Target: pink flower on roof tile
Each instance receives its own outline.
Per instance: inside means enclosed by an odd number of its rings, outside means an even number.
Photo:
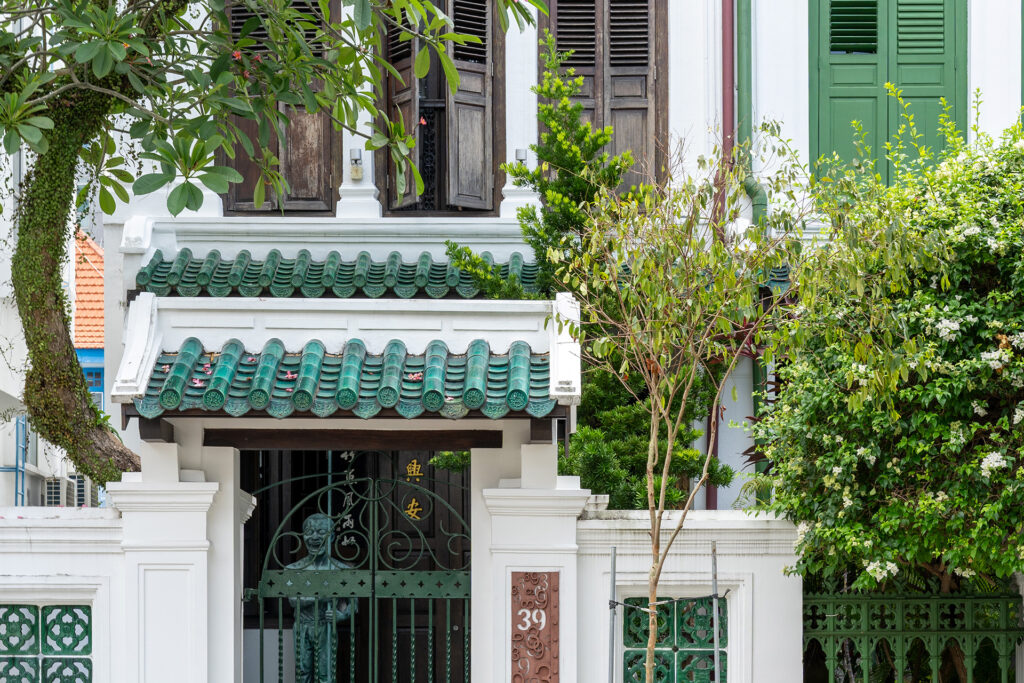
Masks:
[[[256,362],[256,358],[253,356],[249,356],[248,358],[247,356],[246,362],[250,363],[255,362]]]
[[[204,370],[205,369],[210,368],[210,363],[208,362],[203,365]]]
[[[406,379],[415,381],[418,380],[422,380],[423,376],[423,372],[416,372],[414,373],[410,373],[406,375]]]
[[[193,378],[192,383],[193,386],[197,387],[201,387],[205,386],[205,383],[199,378]]]
[[[283,379],[290,380],[296,379],[298,375],[288,370],[285,375]]]
[[[293,389],[291,388],[286,388],[285,391],[289,393],[293,392]]]
[[[212,370],[207,369],[205,373],[206,375],[210,375],[212,374]]]
[[[170,368],[170,365],[166,364],[165,364],[161,366],[161,371],[164,372],[169,372]]]

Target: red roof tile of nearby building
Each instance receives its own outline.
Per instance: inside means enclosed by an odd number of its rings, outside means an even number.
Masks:
[[[74,260],[75,274],[74,337],[75,348],[104,348],[104,250],[86,234],[80,232],[76,235]]]

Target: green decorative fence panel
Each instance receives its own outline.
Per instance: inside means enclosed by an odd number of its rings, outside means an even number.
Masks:
[[[92,683],[92,616],[90,607],[81,605],[52,605],[42,606],[18,604],[0,605],[0,680],[4,683]]]
[[[727,679],[727,604],[725,599],[719,598],[719,646],[722,671],[720,678],[716,678],[714,670],[714,633],[712,624],[713,600],[709,597],[690,600],[672,600],[659,597],[658,602],[666,602],[658,607],[658,636],[655,654],[655,680],[659,683],[725,683]],[[623,608],[624,680],[628,683],[642,683],[645,679],[645,665],[649,623],[646,598],[629,598],[624,601],[629,607]]]
[[[834,681],[838,683],[872,683],[876,681],[915,682],[946,680],[956,669],[966,673],[965,683],[1008,683],[1014,680],[1014,651],[1024,635],[1020,622],[1021,595],[1015,594],[959,595],[827,594],[804,595],[803,613],[805,681]]]

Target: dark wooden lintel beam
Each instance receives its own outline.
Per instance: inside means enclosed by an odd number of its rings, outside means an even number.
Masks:
[[[467,450],[473,448],[501,448],[503,443],[503,432],[499,430],[386,430],[300,429],[206,429],[204,433],[204,446],[215,447],[233,447],[242,450],[284,449],[289,450]]]
[[[139,418],[139,433],[142,440],[148,442],[159,442],[170,443],[174,441],[174,431],[173,426],[168,420],[161,418],[149,419]]]

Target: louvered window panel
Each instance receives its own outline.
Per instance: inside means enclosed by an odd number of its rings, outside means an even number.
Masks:
[[[649,0],[609,0],[609,64],[613,67],[647,67],[649,63],[650,45],[649,14]]]
[[[876,54],[878,49],[878,0],[832,0],[829,18],[830,38],[830,49],[832,53],[849,53]]]
[[[238,39],[247,21],[258,14],[242,3],[230,5],[229,18],[232,36]],[[268,32],[264,24],[260,22],[246,37],[255,40],[255,44],[246,48],[248,52],[267,54],[272,49]],[[315,19],[318,11],[306,0],[292,0],[291,7],[304,14],[309,16],[311,20]],[[303,31],[305,40],[311,44],[315,43],[317,39],[317,29],[307,26]]]
[[[390,26],[387,33],[388,43],[388,57],[391,64],[397,64],[411,57],[411,52],[412,40],[401,40],[402,29],[394,26]]]
[[[257,14],[244,4],[239,3],[230,6],[230,12],[229,16],[231,32],[232,36],[237,40],[240,36],[244,26],[248,20]],[[248,49],[258,52],[265,52],[268,50],[267,43],[269,39],[266,28],[261,21],[246,37],[255,40],[256,44]]]
[[[454,31],[458,33],[473,36],[479,39],[480,43],[455,44],[453,50],[454,59],[482,64],[486,63],[487,59],[488,28],[487,15],[487,0],[454,0],[453,10]]]
[[[899,0],[897,4],[897,27],[898,53],[902,55],[927,54],[942,54],[945,49],[944,31],[945,21],[943,0]]]
[[[595,66],[596,56],[595,48],[596,34],[596,3],[592,0],[559,0],[556,6],[556,47],[559,52],[572,51],[572,55],[566,62],[566,66],[589,67]]]

